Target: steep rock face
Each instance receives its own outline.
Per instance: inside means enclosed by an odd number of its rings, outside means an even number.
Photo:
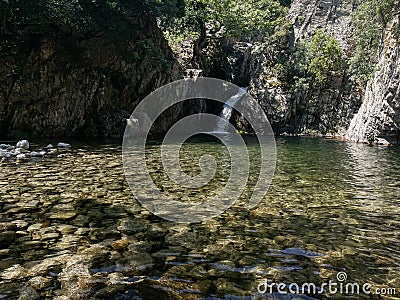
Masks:
[[[139,101],[154,89],[166,83],[181,78],[179,66],[167,44],[153,17],[139,12],[131,12],[128,18],[134,30],[133,34],[121,43],[120,39],[103,32],[78,38],[71,32],[53,34],[40,39],[37,46],[31,49],[29,54],[22,59],[10,56],[0,61],[2,67],[0,73],[0,135],[7,136],[29,135],[44,136],[66,136],[79,134],[90,135],[118,135],[123,127],[123,122],[130,114]],[[163,131],[171,120],[166,117],[158,123],[157,131]],[[172,119],[183,110],[182,106],[176,106]]]
[[[293,87],[281,86],[279,81],[275,77],[264,76],[270,73],[267,66],[262,74],[253,78],[250,86],[252,95],[262,105],[268,116],[275,133],[304,134],[343,134],[359,104],[359,99],[355,96],[353,91],[347,86],[347,78],[343,77],[337,78],[329,83],[329,86],[316,89],[307,84]]]
[[[333,35],[343,49],[348,49],[348,37],[351,32],[349,24],[350,20],[350,14],[356,8],[349,1],[337,0],[294,0],[291,5],[289,17],[293,24],[294,38],[295,43],[305,40],[310,40],[313,36],[317,29],[323,29],[328,33]]]
[[[239,41],[229,42],[224,45],[223,49],[220,54],[220,56],[216,63],[211,70],[211,76],[223,79],[242,87],[247,87],[251,80],[251,76],[253,68],[254,60],[252,52],[254,48],[254,41],[246,40],[248,41]]]
[[[381,53],[378,65],[378,70],[375,74],[373,79],[368,82],[364,100],[358,112],[352,120],[346,135],[347,139],[357,142],[364,142],[373,143],[378,142],[381,137],[387,138],[392,143],[399,144],[400,126],[400,41],[398,34],[398,29],[400,26],[400,17],[398,14],[388,26],[386,30]]]
[[[348,41],[350,15],[354,8],[347,1],[307,0],[296,0],[292,2],[288,17],[292,25],[291,32],[280,45],[264,50],[254,59],[258,61],[258,66],[252,76],[250,87],[250,93],[264,108],[276,133],[306,134],[313,133],[323,134],[332,133],[344,134],[347,127],[353,115],[357,110],[360,104],[360,96],[357,91],[353,90],[346,73],[341,77],[332,79],[326,86],[311,86],[308,82],[288,83],[283,83],[273,74],[271,66],[283,59],[290,65],[296,50],[297,45],[302,42],[310,41],[317,29],[323,29],[334,36],[343,50],[345,51],[349,48]]]

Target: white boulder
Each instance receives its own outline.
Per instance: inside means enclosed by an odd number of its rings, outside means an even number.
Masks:
[[[8,150],[11,150],[15,148],[15,147],[9,144],[0,144],[0,148]]]
[[[39,157],[45,155],[41,153],[36,151],[32,151],[31,153],[30,151],[30,156],[35,157]]]
[[[26,158],[26,155],[23,153],[19,154],[15,157],[19,160],[21,160]]]
[[[29,149],[30,146],[28,141],[26,140],[23,140],[19,141],[16,145],[17,148],[21,148],[26,150]]]
[[[67,143],[63,143],[61,142],[57,144],[57,147],[62,148],[71,148],[71,145]]]
[[[0,149],[0,158],[8,158],[10,157],[10,153],[8,151]]]

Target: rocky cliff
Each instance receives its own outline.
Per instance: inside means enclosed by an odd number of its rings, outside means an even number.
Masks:
[[[20,136],[121,135],[126,119],[141,100],[159,86],[182,77],[181,68],[157,24],[156,18],[149,13],[138,8],[138,2],[132,1],[116,19],[122,18],[129,30],[122,36],[105,28],[78,32],[67,26],[50,27],[42,34],[35,36],[34,42],[19,53],[0,55],[0,136]],[[359,89],[350,79],[346,63],[342,71],[321,84],[311,80],[301,63],[309,59],[304,54],[304,44],[310,42],[319,28],[335,38],[343,51],[345,58],[352,55],[352,47],[350,17],[357,7],[347,0],[292,0],[286,22],[265,40],[259,35],[226,42],[215,58],[211,55],[208,69],[203,71],[202,75],[221,78],[242,86],[249,86],[249,92],[264,108],[276,133],[301,134],[344,135],[351,140],[361,142],[371,142],[384,135],[397,140],[399,124],[399,69],[398,16],[387,27],[377,72],[364,91]],[[219,114],[222,105],[209,104],[206,108],[198,102],[178,105],[169,110],[153,128],[154,132],[163,132],[176,120],[186,114],[203,110]],[[177,53],[183,65],[188,65],[189,41],[187,47]],[[248,130],[245,120],[234,114],[240,129]],[[361,104],[365,91],[365,101]]]
[[[324,29],[326,33],[334,36],[345,54],[349,46],[349,30],[350,15],[354,8],[348,1],[304,0],[294,0],[291,5],[288,17],[291,25],[290,33],[279,43],[261,52],[255,58],[258,62],[250,84],[250,92],[261,104],[264,108],[276,133],[303,134],[329,134],[344,133],[354,113],[359,107],[361,97],[357,90],[353,89],[345,69],[341,76],[330,78],[326,85],[320,85],[297,79],[295,72],[286,76],[286,82],[276,76],[276,71],[282,63],[285,69],[290,69],[295,63],[301,44],[308,43],[315,34],[317,29]]]
[[[85,135],[119,135],[124,126],[123,122],[130,114],[139,101],[149,93],[161,85],[181,77],[180,69],[161,31],[157,26],[156,18],[132,6],[129,11],[125,11],[123,16],[129,25],[130,33],[126,38],[104,31],[76,33],[70,28],[58,28],[51,32],[37,38],[34,44],[23,54],[9,55],[1,59],[0,82],[0,136],[67,136],[80,134]],[[167,127],[168,119],[158,123],[160,127]],[[182,108],[176,107],[175,116]]]
[[[365,97],[360,109],[351,122],[345,138],[357,142],[380,143],[387,143],[381,138],[386,138],[390,143],[399,144],[400,134],[400,45],[399,40],[400,17],[398,14],[387,26],[383,40],[383,47],[381,51],[378,65],[378,69],[373,78],[368,83],[366,88]]]
[[[317,30],[322,28],[326,30],[326,32],[333,35],[339,43],[343,49],[348,49],[349,45],[349,37],[351,33],[350,20],[350,16],[356,7],[350,1],[336,0],[294,0],[292,2],[289,14],[289,18],[293,26],[294,42],[297,43],[305,40],[309,41],[313,36]]]

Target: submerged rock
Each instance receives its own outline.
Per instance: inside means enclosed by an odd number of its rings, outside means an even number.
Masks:
[[[126,239],[123,239],[115,241],[111,244],[111,247],[115,250],[122,250],[127,248],[129,244],[129,243]]]
[[[51,284],[51,280],[52,279],[41,276],[38,276],[31,278],[28,282],[30,286],[37,290],[41,290],[47,287]]]

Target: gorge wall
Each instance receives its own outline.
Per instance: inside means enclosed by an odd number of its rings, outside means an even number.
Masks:
[[[52,27],[44,34],[37,36],[35,42],[22,52],[0,55],[0,137],[4,137],[96,135],[120,136],[124,128],[124,122],[139,102],[153,90],[169,82],[182,78],[182,67],[188,67],[190,42],[175,55],[170,48],[154,16],[138,7],[136,1],[125,7],[121,16],[131,29],[125,36],[104,30],[77,32],[67,26]],[[352,82],[346,64],[341,74],[330,76],[323,86],[303,77],[299,66],[302,61],[303,45],[310,42],[319,28],[335,37],[346,59],[352,55],[351,14],[358,8],[349,0],[292,0],[287,17],[287,23],[282,25],[266,43],[258,36],[225,43],[219,57],[209,57],[211,66],[202,75],[224,79],[241,86],[249,86],[249,93],[261,104],[268,116],[274,131],[278,134],[297,134],[338,135],[357,142],[376,142],[378,138],[385,137],[393,143],[398,142],[400,106],[399,94],[400,70],[399,52],[398,15],[387,26],[382,44],[377,71],[364,90]],[[153,132],[163,132],[177,119],[192,112],[206,111],[218,114],[222,109],[221,105],[210,104],[206,107],[198,101],[174,106],[169,110],[153,128]],[[249,130],[245,120],[234,113],[233,117],[241,130]]]
[[[400,15],[397,15],[387,26],[383,40],[383,47],[381,51],[378,65],[378,69],[373,78],[367,84],[364,100],[360,109],[351,122],[345,138],[356,142],[373,143],[387,143],[382,138],[393,144],[399,144],[400,140],[400,48],[399,39]]]
[[[400,48],[399,37],[399,15],[389,22],[382,35],[381,47],[379,55],[379,61],[375,75],[368,83],[365,89],[353,81],[349,73],[348,59],[353,55],[354,47],[351,26],[351,18],[357,7],[353,2],[339,0],[294,0],[291,4],[288,16],[290,27],[289,32],[282,34],[271,43],[237,43],[231,46],[227,61],[233,62],[226,77],[239,85],[249,85],[249,93],[261,104],[268,116],[275,133],[280,134],[310,134],[339,136],[355,142],[372,143],[386,143],[382,138],[393,144],[399,144],[400,136],[400,101],[399,88],[400,84],[399,55]],[[344,71],[341,76],[331,77],[323,86],[304,79],[295,72],[280,76],[276,76],[280,67],[290,71],[290,65],[295,65],[301,46],[311,41],[319,28],[333,36],[343,50],[345,62]],[[247,123],[236,114],[236,121],[243,130],[248,129]]]
[[[20,137],[32,136],[111,135],[120,135],[124,127],[124,122],[141,99],[158,87],[171,81],[181,78],[181,71],[154,17],[133,6],[125,10],[123,16],[133,30],[127,38],[121,38],[116,34],[104,31],[76,33],[70,28],[59,28],[37,39],[36,44],[31,46],[25,54],[19,53],[0,58],[0,83],[0,135]],[[164,117],[164,121],[159,122],[157,130],[161,131],[168,126],[169,119]],[[178,115],[183,108],[177,105],[172,116]]]
[[[329,78],[325,85],[320,85],[298,78],[296,73],[287,75],[285,81],[277,77],[273,70],[282,60],[287,68],[296,63],[296,56],[299,52],[301,45],[310,41],[318,29],[322,29],[336,38],[345,55],[349,45],[349,28],[350,16],[354,8],[348,1],[304,0],[293,0],[288,15],[291,26],[290,32],[281,43],[258,55],[258,65],[255,69],[250,85],[250,93],[261,103],[268,115],[271,123],[276,133],[301,134],[339,134],[343,135],[353,115],[359,108],[361,95],[353,88],[346,71],[340,76]]]

